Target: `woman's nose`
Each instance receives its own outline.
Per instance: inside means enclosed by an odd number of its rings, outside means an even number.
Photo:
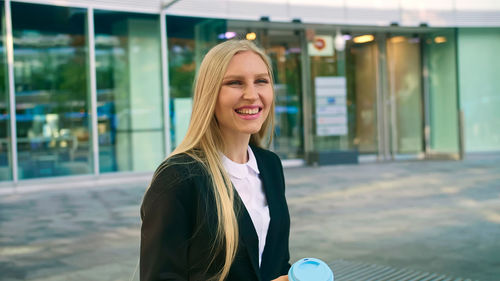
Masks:
[[[259,94],[258,95],[258,90],[254,85],[250,85],[252,86],[245,87],[243,95],[244,100],[245,99],[257,99]]]

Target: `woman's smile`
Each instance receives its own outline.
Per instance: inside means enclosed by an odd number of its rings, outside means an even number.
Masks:
[[[244,106],[236,109],[235,110],[236,114],[243,119],[247,120],[251,120],[256,119],[260,117],[262,111],[262,107],[260,106]]]

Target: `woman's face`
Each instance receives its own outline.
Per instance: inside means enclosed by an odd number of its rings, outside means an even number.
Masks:
[[[223,79],[221,88],[219,93],[215,110],[215,115],[225,138],[229,138],[243,136],[248,136],[258,132],[261,128],[269,113],[273,98],[273,91],[267,67],[265,63],[260,56],[251,51],[246,51],[235,54],[229,63]]]

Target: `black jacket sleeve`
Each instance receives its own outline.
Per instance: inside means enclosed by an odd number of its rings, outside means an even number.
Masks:
[[[170,165],[166,167],[162,166],[157,170],[149,188],[145,194],[141,208],[142,225],[141,230],[140,263],[140,281],[181,280],[188,280],[189,276],[188,251],[188,241],[192,234],[192,194],[190,194],[190,181],[178,165]]]

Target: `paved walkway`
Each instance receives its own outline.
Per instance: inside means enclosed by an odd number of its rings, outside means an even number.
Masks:
[[[341,259],[353,264],[374,264],[374,268],[384,267],[485,281],[500,281],[500,179],[500,155],[480,155],[469,157],[463,162],[441,161],[419,161],[299,168],[286,168],[287,194],[292,219],[291,252],[293,261],[303,257],[318,257],[334,265]],[[139,230],[140,224],[138,209],[147,181],[143,180],[122,184],[108,184],[104,186],[41,191],[0,195],[0,280],[77,281],[115,281],[130,280],[138,260]]]

